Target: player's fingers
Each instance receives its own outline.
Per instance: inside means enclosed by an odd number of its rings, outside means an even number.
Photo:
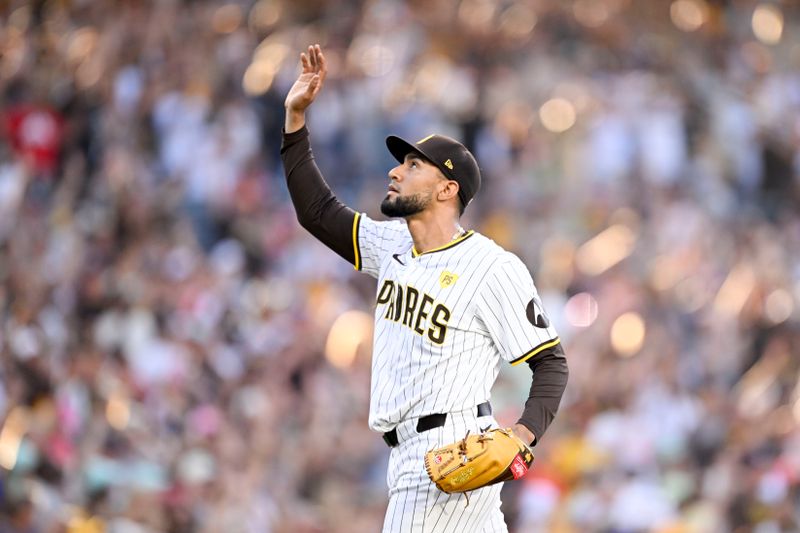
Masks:
[[[319,45],[314,45],[313,48],[314,53],[314,57],[315,73],[316,73],[320,72],[321,66],[321,61],[319,55]]]
[[[315,51],[313,46],[309,46],[308,49],[308,54],[311,68],[315,73],[317,69],[316,56]]]
[[[301,53],[301,63],[303,71],[304,72],[306,72],[310,69],[310,65],[309,60],[305,53]]]
[[[324,81],[327,74],[327,64],[324,56],[321,49],[320,45],[317,44],[315,48],[316,48],[317,57],[319,66],[319,70],[321,78],[321,82]]]

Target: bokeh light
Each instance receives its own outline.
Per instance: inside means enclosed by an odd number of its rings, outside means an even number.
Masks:
[[[784,322],[790,318],[794,310],[794,302],[790,292],[783,289],[778,289],[771,292],[766,299],[764,309],[764,313],[768,321],[774,324],[779,324]]]
[[[26,55],[25,41],[22,34],[19,30],[11,29],[6,34],[2,57],[0,57],[0,74],[6,78],[11,78],[19,71],[24,63]]]
[[[603,0],[577,0],[573,5],[573,14],[578,22],[583,25],[590,28],[596,28],[602,26],[609,19],[610,15],[609,5]]]
[[[479,31],[488,29],[491,25],[497,10],[497,4],[492,0],[463,0],[458,10],[458,17],[461,23],[467,27]]]
[[[241,7],[236,4],[227,4],[217,8],[212,17],[212,27],[215,32],[223,34],[231,33],[237,30],[242,22],[243,18],[243,13]]]
[[[576,123],[576,113],[573,105],[568,100],[558,97],[549,100],[542,105],[539,111],[539,116],[543,126],[548,130],[555,133],[561,133],[570,129]]]
[[[259,45],[254,53],[254,62],[262,62],[271,65],[276,71],[289,55],[291,49],[281,39],[266,39]]]
[[[575,327],[585,328],[591,326],[597,318],[599,313],[597,300],[587,291],[573,295],[567,302],[564,309],[565,317],[568,323]]]
[[[267,62],[254,62],[248,66],[243,77],[243,89],[248,96],[257,96],[266,93],[269,89],[273,82],[276,72],[275,68]]]
[[[70,518],[67,528],[68,533],[103,533],[108,530],[106,525],[103,520],[96,516],[86,517],[76,513],[76,515]]]
[[[779,43],[782,37],[784,22],[783,15],[779,7],[773,4],[760,4],[754,11],[752,18],[752,30],[757,39],[766,44],[773,45]]]
[[[779,382],[782,373],[792,356],[788,345],[778,342],[767,347],[765,351],[765,357],[761,358],[746,371],[736,384],[733,391],[737,402],[737,410],[742,418],[754,420],[761,420],[775,411],[780,401],[780,386]]]
[[[344,313],[335,320],[329,332],[325,347],[325,355],[330,364],[338,368],[349,368],[355,360],[360,347],[370,340],[374,321],[370,315],[362,311],[353,310]]]
[[[652,261],[650,267],[650,284],[656,290],[661,291],[665,291],[674,287],[685,275],[680,258],[667,254],[656,256]]]
[[[635,245],[637,236],[635,232],[625,225],[615,224],[600,233],[582,245],[578,250],[576,257],[576,265],[580,271],[588,275],[596,276],[608,270],[630,255]]]
[[[126,429],[130,421],[130,403],[127,398],[120,394],[115,393],[111,395],[106,404],[106,417],[110,425],[114,428],[120,431]]]
[[[27,422],[28,414],[25,408],[19,406],[12,409],[6,418],[0,431],[0,466],[8,470],[12,470],[16,464],[20,448],[24,434],[27,429]]]
[[[730,316],[734,316],[740,313],[751,293],[755,285],[755,274],[750,266],[741,262],[732,269],[719,290],[715,299],[714,304],[715,311],[721,315]]]
[[[618,317],[613,323],[610,334],[610,338],[612,347],[617,354],[623,357],[629,357],[637,353],[641,350],[644,340],[646,331],[644,319],[638,313],[632,312],[628,312]]]
[[[670,7],[670,16],[672,21],[677,28],[686,32],[692,32],[701,28],[708,18],[709,12],[708,6],[704,0],[675,0]]]
[[[276,24],[280,19],[282,12],[282,3],[271,0],[260,0],[251,8],[248,20],[248,25],[255,30],[265,30]]]
[[[251,96],[257,96],[263,94],[269,90],[281,66],[289,54],[289,47],[281,41],[277,39],[266,39],[259,45],[254,54],[253,60],[244,73],[242,84],[244,92]]]
[[[75,31],[71,36],[67,45],[67,57],[70,62],[74,64],[78,64],[85,60],[94,50],[97,44],[99,37],[97,30],[91,27],[84,27]]]
[[[530,6],[520,3],[511,6],[503,12],[500,18],[500,28],[504,35],[509,38],[518,40],[522,40],[531,35],[538,21],[536,13]]]

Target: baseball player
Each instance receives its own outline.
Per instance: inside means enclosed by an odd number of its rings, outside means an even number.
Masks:
[[[369,424],[391,447],[388,475],[389,501],[383,532],[507,532],[500,506],[500,483],[473,490],[465,507],[465,499],[438,490],[426,475],[423,461],[426,451],[496,426],[488,399],[502,359],[514,365],[526,363],[533,371],[530,395],[513,433],[534,446],[555,416],[569,375],[561,342],[542,307],[529,271],[517,257],[477,232],[463,228],[458,219],[480,187],[480,170],[471,153],[461,143],[441,135],[429,135],[413,143],[391,135],[386,145],[399,164],[388,172],[388,192],[380,207],[383,215],[404,220],[376,221],[341,204],[331,192],[313,159],[304,113],[324,85],[327,62],[318,44],[301,54],[302,71],[285,99],[286,114],[282,153],[289,191],[301,225],[345,260],[377,279]]]

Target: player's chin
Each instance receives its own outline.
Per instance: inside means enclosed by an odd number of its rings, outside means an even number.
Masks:
[[[391,194],[395,191],[390,191],[386,196],[381,203],[380,208],[381,212],[386,216],[393,217],[404,216],[402,213],[403,209],[399,209],[399,201],[400,197],[398,193]]]

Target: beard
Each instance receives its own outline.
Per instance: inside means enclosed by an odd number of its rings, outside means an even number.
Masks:
[[[432,194],[425,197],[421,192],[410,196],[400,196],[398,193],[393,200],[388,194],[382,202],[380,206],[381,212],[388,217],[396,217],[400,218],[415,215],[425,210],[431,202],[432,198]]]

